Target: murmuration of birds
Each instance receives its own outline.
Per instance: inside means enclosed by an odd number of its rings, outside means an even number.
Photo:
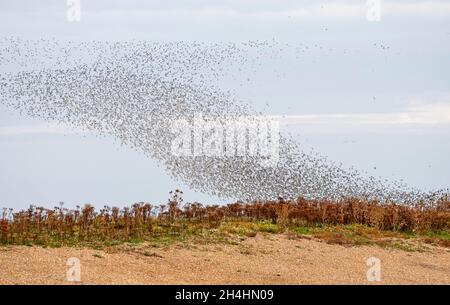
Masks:
[[[174,179],[182,181],[191,189],[221,198],[248,201],[261,201],[281,198],[288,199],[298,198],[338,200],[342,198],[352,197],[389,202],[412,204],[423,201],[433,204],[448,191],[425,192],[408,186],[403,183],[365,175],[354,169],[344,168],[323,157],[304,152],[296,141],[288,133],[277,136],[276,161],[268,165],[261,161],[261,154],[236,154],[228,148],[228,153],[217,155],[205,153],[189,154],[173,154],[173,142],[180,136],[173,127],[175,122],[193,123],[199,116],[206,122],[234,123],[246,117],[251,124],[253,118],[260,121],[261,117],[248,102],[239,99],[233,91],[219,88],[214,81],[230,72],[230,66],[251,65],[260,65],[265,56],[276,56],[281,49],[291,47],[274,41],[251,41],[239,43],[161,42],[134,41],[130,42],[106,42],[102,41],[74,42],[51,39],[26,40],[15,37],[0,38],[0,103],[29,116],[49,121],[67,124],[99,135],[112,136],[122,144],[129,146],[157,160]],[[251,136],[247,128],[236,128],[234,133],[243,133],[224,138],[223,146],[238,137],[249,140]]]

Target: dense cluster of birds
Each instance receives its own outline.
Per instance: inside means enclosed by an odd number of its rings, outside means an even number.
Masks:
[[[0,40],[0,102],[27,115],[83,128],[101,135],[113,136],[123,144],[128,145],[158,160],[175,179],[180,179],[192,189],[220,197],[242,200],[266,200],[279,198],[338,199],[344,197],[361,197],[383,201],[414,202],[422,198],[429,199],[439,195],[425,193],[402,184],[365,176],[353,169],[345,169],[324,158],[305,153],[289,135],[282,134],[279,138],[278,162],[270,166],[262,165],[257,155],[207,156],[203,155],[185,156],[174,155],[171,151],[175,135],[172,131],[171,124],[180,119],[191,120],[200,114],[210,120],[231,121],[236,118],[257,116],[251,105],[238,99],[232,91],[222,90],[216,86],[214,81],[227,74],[228,68],[250,62],[259,63],[265,56],[280,48],[275,41],[254,41],[241,43],[155,42],[67,42],[55,40],[23,40],[13,37]]]

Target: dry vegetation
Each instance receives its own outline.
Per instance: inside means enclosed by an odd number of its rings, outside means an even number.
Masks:
[[[223,206],[204,206],[198,203],[183,204],[181,191],[172,192],[168,203],[156,206],[146,203],[138,203],[124,209],[105,207],[98,212],[89,204],[71,211],[62,206],[51,209],[31,206],[28,210],[17,212],[5,209],[0,219],[0,244],[56,246],[71,245],[112,245],[128,242],[132,243],[146,241],[163,243],[188,237],[201,237],[213,240],[226,240],[230,234],[254,237],[259,232],[277,233],[286,232],[297,237],[316,238],[332,243],[347,245],[370,244],[387,245],[398,245],[392,241],[401,238],[418,237],[426,243],[450,247],[450,199],[445,195],[432,206],[419,202],[414,206],[410,206],[349,198],[337,202],[309,200],[301,198],[295,201],[287,201],[281,199],[272,202],[236,203]]]

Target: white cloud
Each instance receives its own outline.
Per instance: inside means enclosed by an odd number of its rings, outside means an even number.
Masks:
[[[84,131],[78,128],[75,128],[69,125],[63,124],[49,123],[44,124],[38,124],[18,125],[0,126],[0,136],[9,136],[29,134],[75,134],[84,133]]]
[[[342,113],[320,114],[288,115],[279,116],[275,115],[262,117],[265,119],[272,119],[277,120],[283,125],[290,127],[298,127],[307,132],[326,133],[364,131],[391,132],[393,127],[399,130],[404,127],[407,130],[422,130],[427,127],[435,128],[450,127],[450,103],[434,103],[432,104],[415,104],[399,112],[383,113]],[[88,131],[65,124],[44,123],[37,124],[0,126],[0,136],[9,136],[29,134],[82,134]]]
[[[429,125],[450,124],[450,104],[442,103],[435,104],[428,104],[413,106],[408,108],[403,111],[391,113],[344,113],[322,114],[293,115],[273,117],[279,119],[285,124],[324,124],[331,125],[335,124],[356,125]]]
[[[440,17],[450,16],[450,2],[446,1],[431,1],[409,2],[405,1],[393,2],[385,0],[382,5],[382,9],[383,13],[394,16],[429,17],[437,16]]]
[[[292,115],[282,116],[273,116],[274,119],[280,119],[281,122],[288,125],[316,125],[320,124],[333,125],[337,124],[348,125],[433,125],[450,124],[450,104],[446,103],[438,103],[434,104],[427,104],[411,106],[407,108],[403,111],[391,113],[345,113],[323,114]]]

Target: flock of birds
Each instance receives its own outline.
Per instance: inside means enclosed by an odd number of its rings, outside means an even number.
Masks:
[[[279,138],[278,162],[270,167],[262,165],[257,155],[236,156],[177,156],[170,152],[175,135],[171,130],[171,124],[178,119],[191,120],[200,114],[209,120],[232,121],[237,118],[259,116],[250,104],[238,99],[233,92],[217,88],[214,81],[227,74],[230,66],[249,64],[259,64],[267,54],[274,54],[281,47],[274,41],[254,41],[242,43],[213,43],[179,42],[161,43],[136,41],[132,42],[67,42],[55,40],[24,40],[13,37],[0,40],[0,102],[27,115],[79,127],[101,135],[113,136],[123,144],[130,146],[159,161],[174,178],[182,180],[192,189],[219,197],[250,201],[282,198],[291,199],[301,196],[311,199],[326,199],[335,200],[344,197],[356,197],[410,203],[423,199],[432,200],[438,193],[429,194],[409,187],[403,184],[366,176],[353,169],[345,169],[324,158],[305,153],[289,135],[281,134]]]

